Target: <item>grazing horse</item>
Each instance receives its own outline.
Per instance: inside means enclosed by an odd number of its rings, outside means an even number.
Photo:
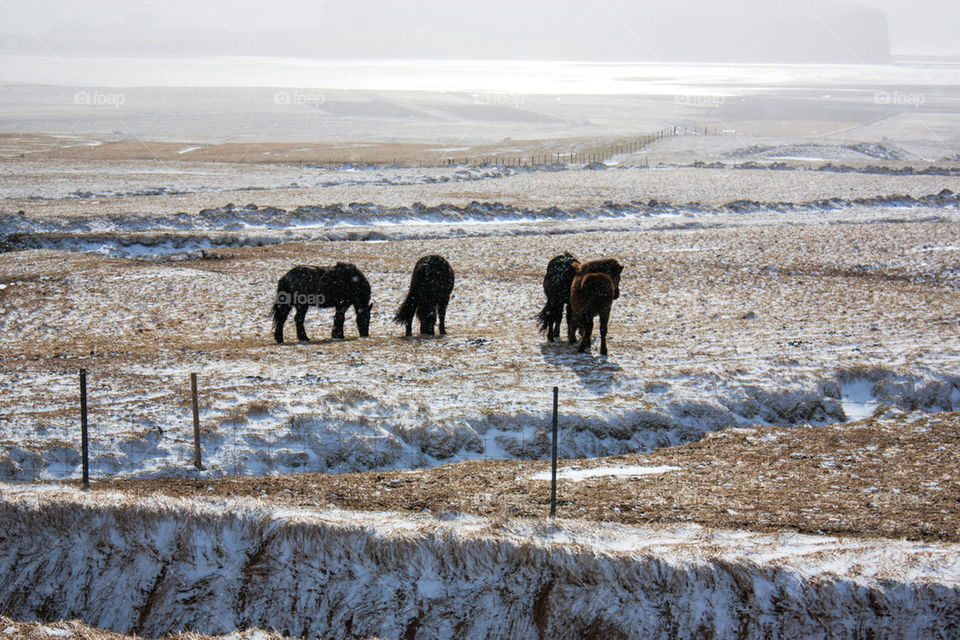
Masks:
[[[590,348],[594,316],[599,316],[601,344],[600,352],[603,356],[608,354],[606,342],[607,328],[612,302],[619,297],[620,276],[623,268],[615,259],[604,259],[582,263],[571,285],[570,303],[574,324],[581,334],[581,342],[577,352],[583,353]]]
[[[368,281],[354,264],[338,263],[334,267],[296,266],[284,275],[278,282],[276,298],[273,307],[273,322],[274,336],[277,343],[283,343],[283,326],[292,307],[296,310],[295,321],[298,341],[305,342],[309,340],[305,331],[304,320],[308,307],[313,306],[321,308],[335,307],[334,323],[332,333],[332,339],[344,339],[345,312],[352,304],[355,312],[357,326],[360,337],[368,337],[371,308],[370,298],[371,290]]]
[[[406,327],[405,336],[412,336],[412,323],[414,315],[420,320],[420,335],[434,335],[435,322],[439,319],[439,335],[445,335],[445,314],[454,285],[454,272],[448,261],[439,255],[429,255],[419,259],[415,265],[408,294],[394,316],[394,322]]]
[[[575,257],[568,252],[556,256],[549,261],[543,283],[543,287],[547,300],[545,305],[538,316],[540,331],[547,331],[547,341],[552,342],[559,339],[564,310],[566,309],[568,329],[568,340],[572,345],[576,340],[569,302],[570,291],[572,282],[576,274],[579,263]]]

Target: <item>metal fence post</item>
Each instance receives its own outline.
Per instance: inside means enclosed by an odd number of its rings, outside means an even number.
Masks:
[[[81,432],[82,479],[82,489],[89,489],[89,468],[88,435],[88,418],[87,399],[86,370],[81,368],[79,373],[80,383]]]
[[[197,373],[190,373],[192,401],[193,429],[194,443],[194,465],[198,470],[202,470],[202,458],[200,442],[200,428],[198,402]]]
[[[551,500],[550,517],[555,519],[556,515],[557,479],[558,431],[558,387],[553,387],[553,407],[552,430],[552,456],[551,479]]]

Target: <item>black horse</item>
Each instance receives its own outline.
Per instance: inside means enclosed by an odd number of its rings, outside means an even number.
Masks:
[[[273,307],[273,322],[274,336],[277,343],[283,343],[283,326],[292,308],[296,310],[295,319],[298,340],[302,342],[308,341],[304,325],[305,315],[309,306],[324,308],[335,307],[334,323],[332,333],[332,339],[344,339],[345,311],[352,305],[355,311],[356,323],[360,337],[368,337],[372,304],[370,302],[371,289],[367,280],[358,268],[352,264],[338,262],[334,267],[296,266],[284,275],[278,282],[276,298]]]
[[[425,335],[434,335],[435,322],[439,319],[439,334],[445,336],[445,314],[454,285],[454,271],[447,260],[437,255],[429,255],[419,259],[415,265],[408,294],[394,316],[395,323],[406,326],[406,336],[412,336],[412,322],[415,314],[420,322],[420,334]]]
[[[575,329],[571,321],[571,314],[569,299],[572,281],[577,273],[579,263],[575,257],[568,252],[556,256],[549,261],[546,274],[543,281],[543,286],[547,301],[539,315],[540,331],[546,331],[548,341],[559,340],[564,311],[566,307],[568,330],[568,340],[572,345],[576,340]]]

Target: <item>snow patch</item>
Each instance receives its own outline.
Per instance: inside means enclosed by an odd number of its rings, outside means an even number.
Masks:
[[[627,478],[661,474],[673,471],[679,471],[681,467],[671,466],[644,466],[635,465],[631,466],[603,467],[585,469],[565,469],[558,471],[557,478],[579,482],[589,478],[604,477]],[[545,471],[533,475],[531,479],[551,481],[551,471]]]
[[[874,382],[865,378],[849,380],[841,385],[841,405],[848,421],[853,421],[871,417],[879,405],[874,392]]]

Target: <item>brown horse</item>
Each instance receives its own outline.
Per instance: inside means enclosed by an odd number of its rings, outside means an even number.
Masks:
[[[571,285],[570,296],[570,303],[574,324],[581,335],[581,342],[577,352],[586,352],[591,346],[594,316],[599,316],[601,344],[600,353],[607,356],[606,337],[609,317],[613,301],[619,297],[620,276],[623,268],[615,259],[603,259],[582,263]]]

